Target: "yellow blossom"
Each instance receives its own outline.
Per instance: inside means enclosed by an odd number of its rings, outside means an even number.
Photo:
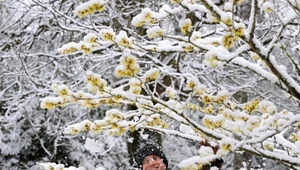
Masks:
[[[212,105],[207,106],[204,110],[203,109],[204,113],[210,114],[214,113],[214,106]]]
[[[134,94],[141,94],[142,88],[138,86],[130,86],[129,91]]]
[[[244,104],[243,109],[244,110],[248,112],[248,113],[252,113],[252,112],[256,111],[256,110],[258,107],[259,103],[259,99],[255,99],[253,100],[248,103]]]
[[[231,33],[228,33],[224,35],[222,39],[222,46],[227,49],[231,48],[235,43],[237,41],[237,37]]]
[[[213,100],[212,97],[207,94],[202,96],[199,98],[199,100],[205,102],[203,103],[208,104],[212,103]]]
[[[128,48],[132,46],[132,45],[128,37],[126,32],[124,31],[120,31],[118,35],[116,36],[115,40],[118,45],[123,47],[127,47]]]
[[[194,51],[194,46],[190,44],[187,45],[183,46],[182,46],[185,52],[190,52]]]
[[[289,139],[293,141],[294,142],[298,141],[299,140],[299,136],[295,133],[294,132],[290,135]]]
[[[120,64],[124,65],[128,67],[132,67],[131,66],[136,64],[136,57],[130,54],[125,53],[120,59]]]
[[[97,36],[94,34],[91,33],[87,34],[84,38],[84,42],[86,42],[90,44],[94,44],[93,45],[97,44]]]
[[[268,13],[272,12],[273,11],[273,7],[271,3],[267,2],[265,2],[262,6],[263,10]]]
[[[221,141],[220,146],[220,150],[227,151],[228,151],[232,150],[232,146],[233,147],[231,143],[225,141]]]
[[[156,68],[154,68],[149,70],[144,74],[144,78],[143,78],[146,83],[149,82],[150,82],[157,79],[160,75],[160,70]]]
[[[70,43],[64,45],[60,48],[57,50],[62,54],[71,54],[78,50],[78,44],[74,42],[70,42]]]
[[[179,26],[181,30],[184,35],[188,35],[186,34],[189,33],[191,31],[192,27],[192,23],[190,19],[186,19],[184,20],[180,20],[179,25]]]
[[[109,29],[104,29],[100,31],[101,38],[105,41],[107,41],[114,42],[115,38],[115,32],[113,30]]]
[[[203,119],[203,125],[210,129],[215,129],[217,126],[213,120],[214,117],[212,116],[206,115]]]
[[[89,99],[88,100],[84,100],[81,104],[82,106],[92,109],[93,108],[97,108],[99,105],[99,100],[93,99],[94,100]]]
[[[234,33],[238,36],[244,36],[245,32],[245,25],[243,24],[235,24],[234,27]]]
[[[90,129],[91,124],[93,123],[88,120],[85,120],[81,122],[80,125],[82,130],[88,132]]]
[[[79,44],[79,50],[85,54],[86,55],[91,53],[92,51],[92,46],[89,44],[82,41],[80,42],[79,42],[78,46]]]
[[[98,10],[96,11],[103,12],[101,11],[105,10],[105,8],[106,8],[104,4],[96,3],[95,5],[94,3],[95,10]]]
[[[251,54],[250,52],[250,56],[254,61],[258,61],[260,58],[257,54],[252,52]]]
[[[41,106],[42,109],[49,109],[50,110],[55,108],[56,104],[52,102],[47,101],[41,104]]]

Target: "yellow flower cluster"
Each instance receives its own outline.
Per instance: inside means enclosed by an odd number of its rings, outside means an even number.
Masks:
[[[151,9],[147,8],[146,8],[142,10],[141,14],[139,14],[132,19],[132,25],[136,26],[137,27],[141,27],[145,24],[154,24],[158,23],[158,20],[159,18],[155,12],[151,11]]]
[[[72,93],[68,86],[64,85],[59,85],[55,83],[53,84],[52,84],[51,88],[55,94],[56,94],[62,97],[66,97],[71,95]]]
[[[212,96],[208,94],[204,94],[200,96],[198,100],[204,102],[204,104],[211,104],[213,101],[213,96]]]
[[[238,39],[239,38],[235,35],[229,32],[230,33],[226,33],[222,38],[222,46],[227,49],[231,48],[235,43]]]
[[[189,109],[193,111],[202,111],[202,108],[200,107],[196,104],[191,103],[187,103],[184,107],[185,111],[187,109]]]
[[[206,91],[206,86],[202,84],[201,85],[197,77],[189,77],[187,81],[187,85],[186,86],[187,90],[192,90],[192,95],[195,96],[201,95],[205,93]]]
[[[78,44],[79,48],[80,51],[86,55],[90,54],[92,51],[92,45],[86,42],[82,41],[81,40]]]
[[[220,104],[224,103],[227,99],[228,99],[229,95],[227,91],[219,91],[217,95],[213,97],[214,102]]]
[[[188,90],[192,90],[196,88],[196,87],[200,85],[200,83],[197,77],[189,77],[187,81],[187,83],[186,87]]]
[[[94,14],[97,11],[102,12],[105,8],[105,1],[103,0],[91,0],[87,2],[80,5],[76,7],[75,12],[79,17],[83,18],[87,16],[88,15]]]
[[[122,47],[129,48],[132,46],[132,43],[128,37],[126,32],[122,30],[122,32],[121,30],[117,36],[116,36],[115,40],[118,45]]]
[[[160,70],[156,68],[153,68],[149,70],[144,74],[143,79],[145,83],[146,83],[156,80],[160,75]]]
[[[161,27],[157,26],[153,26],[155,27],[150,28],[145,32],[147,32],[147,36],[151,39],[152,39],[163,36],[164,35],[164,31]]]
[[[277,113],[277,108],[274,104],[273,102],[267,101],[261,101],[259,105],[259,111],[261,111],[263,113],[268,113],[273,114]]]
[[[97,92],[98,91],[103,92],[107,86],[107,81],[105,81],[105,80],[101,78],[101,76],[90,71],[87,71],[86,74],[85,81],[87,84],[89,91],[93,92]]]
[[[164,128],[168,128],[169,126],[170,125],[161,119],[159,114],[153,114],[155,115],[151,115],[150,118],[149,116],[146,122],[147,127],[148,126],[157,127]]]
[[[252,116],[247,120],[246,125],[246,130],[250,132],[251,132],[257,128],[257,126],[258,128],[261,121],[261,118],[258,116]]]
[[[110,135],[115,135],[120,136],[126,132],[128,130],[134,130],[134,127],[132,126],[132,122],[128,122],[126,119],[126,115],[121,112],[120,111],[116,109],[113,109],[106,112],[106,117],[103,119],[109,124],[107,125],[110,129],[107,130],[107,133]]]
[[[224,108],[221,112],[221,113],[224,117],[224,118],[229,120],[236,121],[240,120],[242,121],[246,121],[251,117],[247,114],[236,110],[235,111],[229,110],[231,109]]]
[[[131,78],[133,79],[130,79],[129,83],[130,89],[129,87],[129,92],[133,93],[134,94],[140,94],[142,90],[142,83],[139,79],[135,78]]]
[[[100,35],[102,40],[112,42],[116,41],[115,40],[115,32],[111,29],[104,29],[100,31]]]
[[[41,103],[40,107],[43,109],[48,109],[50,110],[55,108],[56,107],[61,106],[65,106],[68,102],[65,98],[59,97],[48,97],[41,99]]]
[[[91,128],[90,129],[92,122],[88,120],[85,120],[79,123],[73,124],[66,127],[64,131],[65,134],[74,135],[76,135],[80,133],[81,132],[89,132]]]
[[[229,95],[227,91],[222,91],[216,95],[204,94],[200,95],[199,99],[201,107],[195,104],[191,103],[187,103],[184,105],[184,109],[189,109],[195,111],[199,111],[207,114],[202,120],[203,125],[210,129],[220,128],[220,130],[225,129],[228,131],[241,135],[246,135],[258,132],[269,130],[277,129],[283,126],[292,118],[294,114],[290,112],[284,111],[284,110],[278,113],[276,107],[272,102],[266,101],[260,102],[257,98],[243,105],[242,109],[239,107],[237,108],[235,103],[229,100]],[[263,113],[261,116],[251,114],[255,111],[261,111],[256,113],[257,114]],[[294,134],[291,139],[293,140],[297,139]],[[191,82],[190,88],[194,86]],[[295,124],[296,127],[299,124]],[[300,129],[300,122],[299,127]]]
[[[203,62],[205,64],[210,67],[215,68],[219,66],[220,63],[221,65],[221,60],[220,62],[217,56],[217,54],[212,51],[210,51],[205,54],[205,58]]]
[[[243,105],[243,110],[247,111],[250,115],[252,113],[255,112],[258,107],[260,102],[259,99],[255,99]]]
[[[203,123],[205,127],[206,126],[208,128],[213,130],[213,129],[223,126],[224,122],[225,119],[224,119],[223,115],[218,115],[214,116],[210,115],[205,115],[203,119]]]
[[[226,139],[222,139],[219,144],[219,148],[220,148],[217,153],[217,155],[222,156],[228,153],[232,150],[235,143],[234,141],[233,141],[229,138],[224,138]]]
[[[84,37],[84,41],[80,41],[79,43],[72,42],[64,45],[60,48],[57,50],[62,54],[71,54],[78,50],[85,54],[86,55],[91,53],[93,48],[98,45],[97,42],[97,38],[98,38],[95,34],[89,33]]]
[[[102,129],[106,127],[108,123],[104,120],[96,120],[92,123],[94,124],[91,124],[90,129],[93,133],[97,133],[95,134],[101,133]]]
[[[203,112],[209,114],[213,114],[215,111],[215,109],[213,105],[209,105],[205,108],[204,108]]]
[[[99,106],[100,102],[100,100],[98,99],[87,99],[83,100],[79,102],[82,107],[86,107],[90,109],[95,108],[97,108]]]
[[[179,22],[179,26],[183,34],[186,35],[190,32],[191,32],[192,27],[192,23],[190,19],[183,19],[185,20],[180,20]]]
[[[53,84],[51,88],[58,95],[60,96],[56,97],[48,97],[41,99],[41,108],[44,109],[53,109],[56,107],[60,107],[64,106],[69,103],[79,103],[81,106],[91,108],[95,108],[99,106],[99,104],[102,104],[111,105],[115,103],[112,99],[114,97],[105,97],[97,98],[91,94],[89,93],[85,93],[81,91],[79,91],[75,93],[70,90],[67,86],[63,85],[61,85]],[[107,82],[99,77],[101,76],[91,73],[93,72],[87,72],[86,82],[88,83],[88,87],[91,92],[98,92],[98,94],[103,94],[103,91],[99,91],[105,88],[105,90],[109,91],[110,87],[106,87]]]
[[[71,54],[78,50],[78,48],[79,48],[77,43],[73,42],[71,42],[69,43],[64,45],[60,48],[58,50],[59,53],[64,54]]]
[[[289,139],[294,142],[300,141],[300,132],[296,133],[294,132],[290,134]]]
[[[77,92],[72,94],[72,101],[68,101],[71,102],[76,102],[82,106],[82,107],[86,107],[91,109],[93,108],[97,108],[100,104],[109,105],[109,106],[114,104],[117,105],[119,105],[113,101],[112,98],[113,97],[103,97],[97,98],[91,94],[89,93],[85,93],[81,91],[79,91]],[[102,94],[103,92],[95,90],[96,91],[97,91],[97,94]],[[108,89],[109,91],[109,87],[106,87],[106,91]],[[94,88],[99,90],[99,88],[95,86],[96,87]],[[92,86],[91,86],[87,88],[90,88],[90,90]]]
[[[121,103],[123,100],[124,98],[125,97],[119,94],[115,95],[114,94],[111,98],[113,102],[114,101],[116,103]]]
[[[123,113],[116,109],[113,109],[106,112],[106,116],[101,120],[95,120],[94,122],[88,121],[90,120],[85,120],[79,123],[68,126],[67,127],[64,132],[67,134],[72,135],[76,135],[81,132],[86,132],[101,133],[103,129],[104,130],[106,131],[104,132],[110,135],[116,135],[120,136],[121,135],[125,132],[133,127],[131,122],[126,121],[126,117]]]
[[[189,43],[184,43],[181,45],[183,49],[186,53],[191,52],[193,52],[195,47],[195,46]]]
[[[107,122],[111,123],[115,123],[121,120],[124,120],[125,119],[125,115],[123,113],[116,109],[112,109],[108,111],[106,111],[106,115],[105,120],[107,120]]]
[[[124,52],[123,56],[120,59],[120,65],[117,66],[115,70],[115,75],[118,77],[131,77],[137,74],[140,68],[136,61],[136,57],[135,57],[129,53],[125,52]]]
[[[234,28],[233,33],[238,36],[244,36],[245,32],[245,25],[241,23],[236,23],[238,24],[234,24]]]
[[[98,39],[97,35],[90,33],[88,33],[84,38],[84,42],[88,43],[92,45],[96,45],[97,43],[97,39]]]

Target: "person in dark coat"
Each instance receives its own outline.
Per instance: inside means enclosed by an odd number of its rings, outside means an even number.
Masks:
[[[136,155],[136,156],[135,160],[136,164],[140,170],[167,170],[168,168],[168,161],[163,152],[162,149],[155,146],[151,144],[146,144]]]

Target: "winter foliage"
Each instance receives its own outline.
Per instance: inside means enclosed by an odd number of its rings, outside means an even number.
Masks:
[[[1,84],[0,89],[0,133],[1,155],[0,162],[2,167],[50,170],[57,169],[73,170],[94,169],[134,169],[128,160],[127,146],[133,141],[128,134],[145,129],[163,134],[163,145],[172,168],[186,170],[201,169],[217,159],[224,159],[226,167],[231,156],[235,157],[234,165],[226,169],[263,169],[272,164],[288,167],[292,169],[300,169],[300,116],[299,112],[300,96],[300,72],[299,39],[300,0],[228,0],[224,1],[212,0],[131,1],[103,0],[48,2],[33,0],[28,2],[10,1],[1,2],[0,36],[4,37],[0,41]],[[237,161],[237,154],[251,154],[245,161]],[[170,154],[172,147],[178,148],[177,153]],[[186,147],[185,153],[181,154],[180,146]],[[271,163],[267,160],[272,160],[277,163]]]

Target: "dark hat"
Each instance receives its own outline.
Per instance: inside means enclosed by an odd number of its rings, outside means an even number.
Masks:
[[[143,162],[144,160],[147,156],[154,155],[158,156],[162,159],[166,166],[167,169],[168,167],[168,161],[163,152],[161,148],[157,148],[157,147],[151,144],[149,144],[145,145],[136,155],[135,158],[135,162],[138,167],[138,168],[142,169]]]

